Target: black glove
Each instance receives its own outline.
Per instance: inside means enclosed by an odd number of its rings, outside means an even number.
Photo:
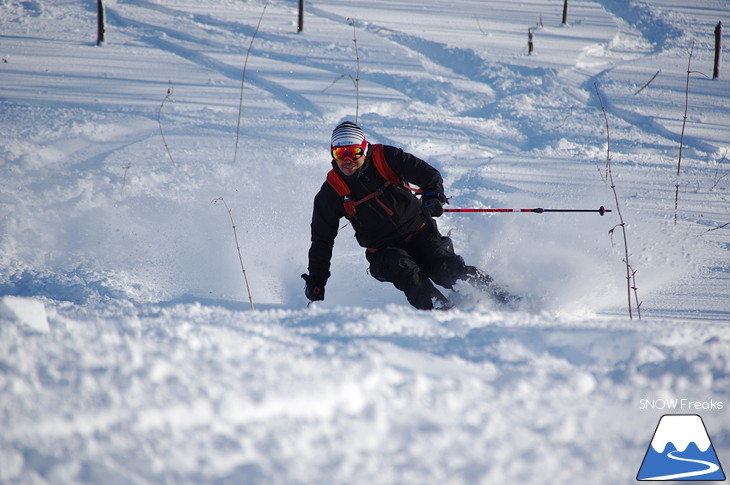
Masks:
[[[422,197],[422,210],[425,216],[430,217],[440,217],[443,213],[443,204],[445,203],[445,199],[440,195],[435,192],[425,192]]]
[[[322,281],[307,274],[302,274],[301,277],[306,281],[305,290],[305,295],[309,301],[323,301],[325,293],[325,282]]]

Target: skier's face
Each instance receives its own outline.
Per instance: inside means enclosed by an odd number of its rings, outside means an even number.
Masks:
[[[345,175],[349,176],[355,174],[363,165],[365,160],[365,156],[364,154],[359,157],[355,159],[350,158],[343,160],[335,160],[339,168]]]
[[[347,176],[353,175],[364,164],[366,149],[366,141],[361,145],[354,145],[333,147],[331,151],[333,158],[337,164],[339,169]]]

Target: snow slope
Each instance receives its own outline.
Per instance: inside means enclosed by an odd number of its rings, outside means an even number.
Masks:
[[[513,1],[321,1],[306,4],[305,32],[296,33],[296,2],[247,0],[107,0],[107,42],[96,47],[94,2],[11,0],[0,3],[0,129],[0,424],[0,484],[447,483],[633,483],[659,417],[667,412],[701,414],[721,463],[730,463],[730,225],[730,83],[726,73],[712,80],[713,28],[730,20],[728,0],[570,1],[569,25],[561,25],[561,6],[547,0]],[[452,207],[611,208],[611,214],[448,214],[438,220],[461,254],[525,297],[521,309],[509,312],[483,304],[440,313],[413,311],[396,290],[371,278],[349,226],[340,230],[326,301],[307,309],[299,275],[306,270],[311,202],[328,169],[328,135],[339,121],[356,117],[373,142],[397,144],[441,169]],[[606,180],[607,134],[598,91],[607,110],[612,166],[641,302],[642,320],[628,318],[623,247],[614,195]],[[221,196],[232,212],[256,309],[250,311],[231,226]],[[690,47],[693,43],[688,110],[679,178],[677,169]],[[527,28],[535,29],[535,53],[527,55]],[[676,410],[646,405],[681,401]],[[675,223],[675,185],[681,186]],[[250,45],[244,88],[240,80]]]

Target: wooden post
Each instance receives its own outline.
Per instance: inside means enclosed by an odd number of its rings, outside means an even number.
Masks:
[[[302,32],[304,27],[304,0],[299,0],[298,5],[299,9],[298,14],[298,32]]]
[[[717,25],[715,29],[715,55],[714,60],[713,79],[720,78],[720,64],[722,44],[722,22],[720,21]]]
[[[105,41],[104,15],[104,8],[101,0],[97,0],[98,15],[97,32],[97,45],[99,45]]]
[[[567,24],[567,14],[568,4],[568,0],[564,0],[564,3],[562,17],[562,24]]]

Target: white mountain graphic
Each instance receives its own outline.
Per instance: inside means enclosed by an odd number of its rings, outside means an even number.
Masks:
[[[651,443],[651,445],[657,453],[663,453],[665,448],[668,443],[673,443],[677,451],[683,452],[691,442],[695,443],[700,451],[704,452],[711,446],[711,442],[700,416],[696,415],[665,415],[661,419]]]
[[[701,417],[697,415],[663,415],[659,422],[636,479],[642,481],[662,481],[691,479],[695,480],[722,481],[726,479]]]

